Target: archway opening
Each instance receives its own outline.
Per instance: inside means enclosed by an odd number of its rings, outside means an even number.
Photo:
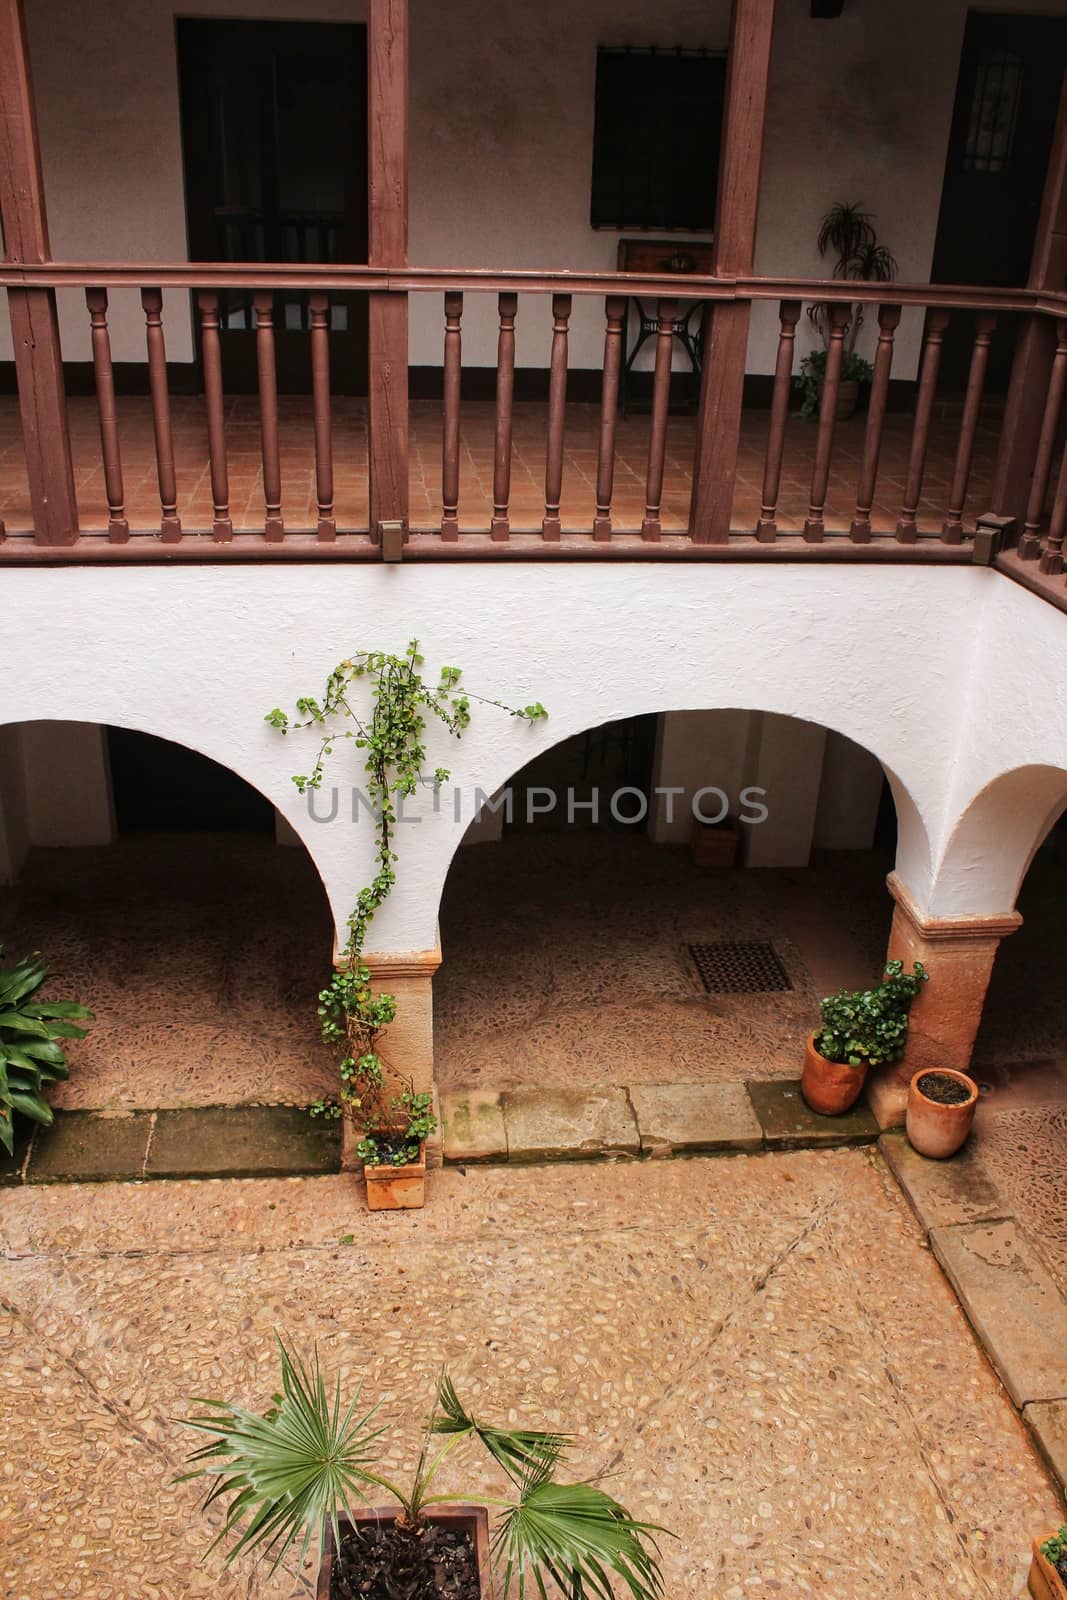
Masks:
[[[332,1087],[332,1061],[315,1036],[314,1001],[332,956],[332,917],[312,858],[266,797],[235,772],[185,746],[134,730],[80,722],[32,721],[0,728],[0,938],[8,956],[39,949],[53,968],[53,992],[88,1003],[97,1017],[86,1039],[72,1044],[70,1080],[52,1093],[52,1104],[66,1110],[127,1110],[255,1104],[304,1105]]]
[[[798,1077],[805,1036],[818,1022],[818,998],[842,986],[865,987],[878,977],[887,947],[892,905],[884,882],[896,852],[896,812],[886,773],[870,752],[822,726],[775,713],[732,710],[666,712],[593,727],[556,745],[518,772],[473,825],[451,866],[440,913],[443,964],[435,982],[435,1073],[440,1089],[625,1085]]]

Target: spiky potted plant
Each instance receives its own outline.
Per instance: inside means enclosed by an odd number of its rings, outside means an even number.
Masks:
[[[48,965],[35,954],[0,969],[0,1143],[9,1155],[14,1154],[16,1114],[42,1126],[51,1126],[55,1117],[43,1093],[49,1084],[70,1076],[63,1041],[84,1038],[86,1030],[76,1024],[94,1020],[93,1013],[84,1005],[70,1001],[42,1001],[37,998],[48,977]]]
[[[821,257],[833,256],[832,276],[836,279],[867,282],[890,282],[897,276],[897,263],[890,250],[877,239],[873,216],[859,204],[836,202],[822,217],[816,244]],[[836,420],[847,420],[857,409],[861,388],[870,383],[874,371],[870,363],[856,351],[857,338],[864,321],[863,303],[855,302],[849,308],[836,410]],[[822,347],[809,352],[800,364],[801,415],[813,419],[819,415],[830,334],[829,303],[816,302],[809,306],[808,315],[820,336]]]
[[[912,974],[905,974],[902,960],[887,961],[880,983],[873,989],[851,992],[843,989],[819,1002],[823,1026],[808,1037],[801,1080],[801,1094],[811,1109],[823,1115],[840,1115],[850,1109],[861,1093],[869,1067],[900,1061],[906,1047],[911,1003],[928,977],[922,963],[915,961]]]
[[[226,1562],[247,1554],[269,1560],[272,1572],[295,1550],[301,1568],[310,1550],[319,1560],[316,1600],[441,1600],[491,1600],[494,1571],[500,1578],[498,1597],[558,1594],[564,1600],[613,1600],[612,1577],[620,1579],[632,1600],[655,1600],[664,1593],[656,1537],[667,1530],[634,1519],[594,1481],[560,1482],[556,1477],[572,1441],[564,1434],[492,1426],[477,1419],[464,1407],[447,1375],[442,1375],[409,1488],[390,1481],[376,1465],[385,1428],[376,1422],[377,1406],[363,1404],[361,1382],[349,1402],[342,1400],[340,1379],[328,1386],[315,1353],[309,1365],[279,1339],[282,1388],[262,1415],[227,1401],[199,1400],[208,1410],[184,1423],[211,1437],[191,1458],[192,1468],[182,1479],[210,1478],[205,1507],[228,1497],[223,1524],[209,1549],[231,1540]],[[510,1494],[475,1504],[431,1491],[445,1461],[468,1440],[477,1440],[510,1482]],[[372,1508],[368,1496],[383,1491],[395,1504]],[[500,1515],[490,1539],[487,1506]]]
[[[367,799],[375,824],[375,876],[360,892],[348,920],[348,935],[337,967],[319,998],[319,1014],[324,1041],[340,1050],[338,1092],[312,1105],[313,1114],[343,1117],[347,1144],[351,1134],[366,1176],[369,1209],[417,1208],[425,1202],[425,1142],[437,1128],[430,1093],[399,1073],[388,1073],[377,1040],[396,1017],[396,997],[373,992],[371,973],[363,955],[369,925],[396,885],[395,833],[402,803],[429,782],[437,791],[451,776],[442,766],[425,776],[427,726],[436,721],[458,740],[470,722],[472,699],[533,725],[548,715],[539,701],[518,709],[461,688],[461,668],[442,666],[436,686],[423,679],[417,639],[410,641],[402,657],[382,651],[358,651],[329,673],[322,698],[303,696],[296,701],[296,721],[276,706],[264,719],[284,736],[311,728],[321,741],[310,773],[295,775],[292,780],[301,795],[320,788],[337,741],[352,740],[363,756]],[[369,711],[360,693],[365,679],[370,692]]]

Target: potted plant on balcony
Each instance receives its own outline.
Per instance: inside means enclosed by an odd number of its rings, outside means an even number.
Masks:
[[[35,955],[0,968],[0,1143],[10,1156],[14,1153],[16,1114],[45,1127],[54,1123],[53,1113],[43,1093],[47,1085],[70,1076],[62,1041],[85,1037],[86,1030],[76,1023],[95,1020],[91,1010],[73,1001],[43,1001],[36,999],[48,976],[48,965]]]
[[[1034,1540],[1028,1583],[1030,1593],[1034,1600],[1067,1600],[1067,1523],[1056,1532],[1044,1540]]]
[[[811,1109],[823,1115],[838,1115],[848,1111],[860,1096],[869,1067],[900,1061],[906,1046],[911,1003],[928,977],[921,962],[915,961],[912,974],[905,974],[902,960],[887,961],[880,984],[871,990],[850,992],[844,989],[820,1002],[823,1027],[808,1036],[801,1081],[801,1094]]]
[[[877,241],[873,215],[858,204],[837,202],[823,215],[816,244],[821,257],[834,256],[833,278],[869,282],[892,282],[898,270],[896,260],[886,246]],[[862,302],[851,305],[845,340],[836,411],[836,420],[847,420],[857,408],[861,389],[870,383],[874,371],[869,361],[856,353],[856,342],[865,317]],[[828,302],[814,302],[807,312],[822,341],[822,348],[809,352],[800,363],[801,416],[814,419],[819,415],[830,331]]]
[[[457,740],[470,723],[472,698],[532,724],[548,717],[540,702],[517,709],[460,688],[461,669],[445,665],[435,686],[427,683],[420,673],[425,661],[413,639],[402,657],[381,651],[359,651],[329,673],[322,699],[304,695],[296,701],[298,721],[276,706],[264,719],[284,735],[307,729],[317,730],[321,741],[310,773],[294,775],[292,781],[301,795],[320,788],[337,741],[353,739],[367,776],[366,797],[374,818],[376,871],[371,883],[361,889],[347,922],[348,934],[339,964],[319,998],[318,1012],[325,1042],[340,1049],[338,1093],[313,1104],[312,1114],[343,1117],[358,1135],[357,1149],[368,1184],[368,1203],[371,1210],[416,1207],[424,1203],[425,1141],[437,1129],[430,1092],[415,1089],[412,1079],[397,1075],[398,1091],[389,1096],[377,1037],[397,1017],[395,996],[374,993],[363,953],[370,922],[389,896],[396,881],[395,833],[401,804],[429,782],[436,791],[450,778],[449,770],[438,766],[430,779],[422,773],[427,753],[423,742],[430,719],[438,721]],[[370,712],[354,703],[353,688],[366,678],[370,689]]]
[[[501,1574],[499,1595],[534,1593],[546,1600],[550,1583],[564,1600],[588,1595],[610,1600],[612,1574],[621,1579],[633,1600],[654,1600],[663,1593],[656,1536],[667,1530],[633,1518],[595,1482],[560,1483],[557,1476],[571,1442],[568,1435],[486,1425],[465,1409],[447,1375],[441,1377],[410,1487],[395,1484],[376,1465],[385,1428],[375,1424],[377,1406],[364,1406],[361,1383],[349,1403],[342,1402],[339,1379],[328,1388],[316,1353],[309,1365],[280,1341],[282,1389],[266,1412],[259,1415],[231,1402],[198,1400],[209,1409],[184,1423],[211,1436],[190,1458],[193,1468],[178,1480],[212,1478],[204,1506],[229,1495],[222,1528],[208,1548],[233,1539],[226,1563],[247,1552],[268,1557],[272,1573],[298,1544],[300,1566],[313,1547],[320,1561],[316,1599],[491,1600],[493,1567]],[[510,1481],[510,1494],[475,1505],[431,1492],[438,1473],[455,1448],[476,1439]],[[382,1491],[396,1504],[370,1508],[367,1494]],[[486,1503],[500,1514],[490,1546]]]
[[[977,1084],[968,1075],[952,1069],[939,1068],[915,1073],[910,1081],[906,1111],[906,1130],[909,1141],[917,1152],[929,1158],[945,1159],[957,1153],[967,1139],[974,1119],[979,1093]]]

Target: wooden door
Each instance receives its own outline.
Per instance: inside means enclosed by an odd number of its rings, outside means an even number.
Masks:
[[[177,27],[189,255],[193,261],[267,261],[365,264],[367,257],[366,33],[364,25],[179,19]],[[331,361],[334,388],[343,393],[367,392],[367,296],[339,293],[330,297]],[[310,348],[307,294],[279,290],[274,307],[279,390],[304,393],[310,389]],[[255,339],[251,295],[233,290],[224,296],[221,334],[224,383],[230,392],[253,392],[256,387]]]
[[[1067,18],[972,13],[967,17],[931,276],[934,282],[1018,287],[1027,281],[1067,54]],[[942,385],[947,391],[964,389],[973,336],[973,318],[956,315],[948,328],[942,361]],[[992,346],[987,387],[1005,390],[1011,365],[1011,330],[1003,330]]]

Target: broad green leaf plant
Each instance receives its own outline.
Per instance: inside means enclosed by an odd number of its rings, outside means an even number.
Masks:
[[[270,1559],[272,1572],[297,1545],[301,1565],[312,1547],[321,1558],[329,1528],[339,1549],[341,1516],[369,1503],[371,1493],[382,1490],[397,1503],[399,1521],[416,1527],[429,1507],[458,1498],[430,1492],[444,1461],[465,1441],[476,1440],[508,1477],[513,1492],[506,1498],[478,1497],[500,1514],[491,1543],[494,1566],[502,1575],[501,1593],[546,1600],[555,1593],[567,1600],[615,1600],[614,1578],[633,1600],[655,1600],[664,1593],[656,1537],[667,1529],[634,1519],[594,1481],[558,1482],[557,1475],[572,1442],[568,1435],[517,1428],[499,1428],[476,1419],[462,1404],[448,1375],[441,1376],[411,1483],[407,1488],[390,1481],[375,1466],[385,1428],[377,1422],[377,1405],[365,1406],[362,1382],[346,1405],[338,1381],[327,1383],[316,1352],[309,1364],[279,1338],[282,1388],[268,1411],[259,1415],[227,1401],[196,1400],[207,1409],[184,1424],[211,1437],[189,1457],[193,1468],[178,1481],[212,1478],[204,1506],[230,1496],[222,1527],[209,1548],[231,1541],[226,1563],[250,1552]]]
[[[62,1040],[84,1038],[86,1031],[76,1023],[94,1020],[93,1013],[83,1005],[69,1001],[38,1001],[36,997],[48,976],[47,964],[35,955],[0,968],[0,1143],[9,1154],[14,1153],[14,1112],[44,1126],[52,1125],[54,1115],[43,1094],[46,1085],[70,1076]]]
[[[823,1027],[814,1037],[815,1048],[826,1060],[855,1067],[896,1062],[902,1058],[907,1041],[911,1003],[928,977],[923,964],[915,961],[912,974],[905,974],[902,960],[893,960],[886,964],[881,982],[872,990],[851,992],[844,989],[820,1002]]]
[[[378,1037],[396,1018],[396,999],[390,994],[371,994],[371,974],[362,956],[370,923],[396,883],[395,832],[401,803],[429,783],[436,790],[451,778],[443,766],[425,774],[427,728],[436,721],[458,740],[470,722],[472,700],[533,724],[548,716],[540,702],[516,709],[461,688],[462,670],[453,666],[442,666],[436,685],[424,680],[417,639],[411,641],[402,657],[382,651],[360,651],[331,670],[321,698],[304,695],[297,700],[295,721],[276,707],[264,719],[284,735],[311,729],[321,738],[311,771],[292,777],[300,795],[321,787],[329,760],[339,742],[351,740],[363,756],[367,796],[376,824],[375,875],[361,891],[350,915],[342,962],[319,997],[318,1013],[325,1043],[340,1050],[338,1094],[313,1105],[313,1114],[346,1117],[360,1134],[357,1154],[370,1165],[383,1158],[397,1165],[416,1159],[418,1143],[436,1129],[430,1094],[416,1092],[410,1082],[388,1103]],[[399,1135],[390,1148],[380,1151],[376,1136],[399,1122]]]

